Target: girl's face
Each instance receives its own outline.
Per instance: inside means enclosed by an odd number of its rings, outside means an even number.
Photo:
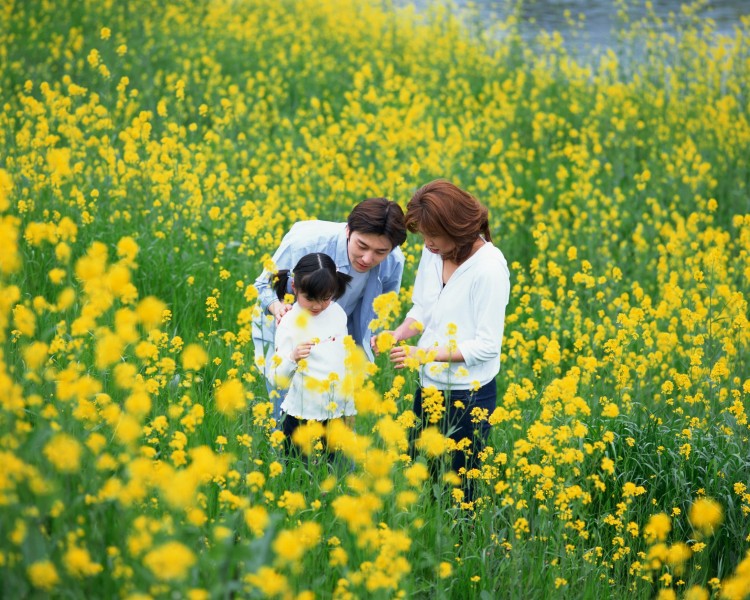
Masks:
[[[423,237],[425,246],[430,252],[444,256],[455,250],[456,246],[452,239],[444,235],[432,235],[424,233],[420,233]]]
[[[308,311],[313,315],[318,315],[331,305],[332,297],[325,300],[311,300],[303,293],[301,292],[296,295],[296,300],[300,307]]]

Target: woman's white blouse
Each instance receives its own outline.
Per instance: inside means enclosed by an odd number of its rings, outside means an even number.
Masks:
[[[424,247],[417,273],[412,296],[413,306],[407,315],[424,325],[417,347],[428,351],[432,348],[445,345],[454,340],[465,362],[430,362],[421,367],[420,374],[422,387],[433,385],[439,389],[467,389],[488,383],[499,373],[505,314],[510,292],[510,278],[506,260],[501,251],[488,241],[472,256],[457,268],[444,287],[442,282],[443,259]]]

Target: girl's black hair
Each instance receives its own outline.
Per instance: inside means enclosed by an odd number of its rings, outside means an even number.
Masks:
[[[302,293],[309,299],[313,301],[322,301],[330,299],[337,300],[345,293],[347,285],[352,280],[351,276],[337,271],[335,263],[332,258],[323,253],[311,253],[302,257],[292,270],[296,293]],[[280,270],[273,276],[272,285],[279,299],[283,301],[290,278],[290,270]]]

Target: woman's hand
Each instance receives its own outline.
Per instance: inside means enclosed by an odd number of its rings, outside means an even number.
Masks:
[[[405,367],[405,361],[409,358],[415,355],[417,349],[413,346],[401,345],[391,349],[390,354],[390,359],[396,369],[401,369]]]
[[[310,340],[305,342],[304,342],[295,347],[292,353],[292,358],[295,362],[299,362],[300,360],[308,358],[310,355],[312,347],[315,345],[314,341]]]

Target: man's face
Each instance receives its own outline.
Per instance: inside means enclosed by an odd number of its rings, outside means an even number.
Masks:
[[[388,256],[392,249],[391,243],[387,236],[382,235],[362,233],[357,231],[350,232],[347,227],[348,247],[348,257],[352,266],[355,271],[362,273],[366,272],[378,265]]]

